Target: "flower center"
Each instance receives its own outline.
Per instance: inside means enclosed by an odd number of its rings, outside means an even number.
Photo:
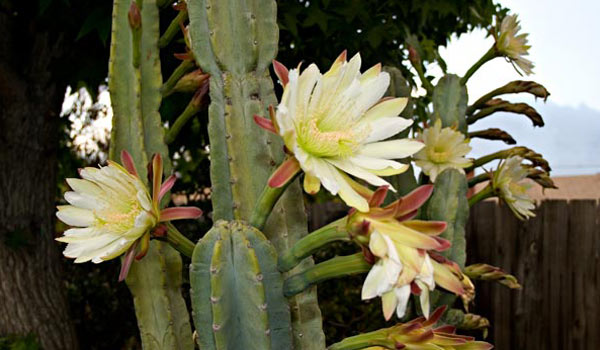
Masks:
[[[356,123],[352,123],[349,125],[339,125],[344,129],[332,130],[318,126],[318,118],[312,118],[310,119],[301,121],[297,126],[297,140],[300,147],[307,152],[318,157],[346,157],[355,153],[360,147],[362,138],[357,135],[361,134],[355,129]]]
[[[97,226],[102,226],[105,230],[110,231],[116,234],[123,234],[135,227],[135,220],[142,211],[143,209],[137,201],[131,201],[128,205],[109,207],[96,211],[94,213],[98,222]]]
[[[437,145],[436,146],[429,148],[427,154],[429,159],[434,163],[443,164],[441,163],[446,163],[449,159],[451,155],[451,152],[450,152],[444,147]]]

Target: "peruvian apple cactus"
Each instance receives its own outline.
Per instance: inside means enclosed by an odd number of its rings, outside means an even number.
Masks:
[[[109,165],[81,170],[82,179],[67,179],[74,192],[64,194],[70,205],[58,207],[57,217],[73,227],[57,240],[68,243],[64,254],[78,262],[100,262],[123,255],[122,276],[132,291],[144,349],[194,349],[189,314],[181,293],[181,254],[191,259],[189,280],[195,340],[201,349],[325,349],[326,343],[314,286],[323,281],[355,274],[366,274],[361,299],[381,298],[385,320],[416,313],[422,317],[392,327],[351,337],[331,345],[329,349],[490,349],[492,345],[455,334],[455,327],[472,329],[489,326],[487,319],[452,308],[453,325],[445,325],[444,311],[461,299],[466,310],[476,294],[471,279],[495,280],[511,288],[520,287],[515,278],[496,267],[480,264],[465,267],[466,253],[465,227],[470,207],[486,197],[500,196],[522,220],[533,215],[533,206],[519,181],[527,177],[546,187],[554,186],[548,175],[550,168],[541,155],[519,146],[477,159],[468,159],[470,137],[515,141],[501,129],[470,131],[471,124],[500,110],[524,114],[538,126],[544,123],[532,107],[496,99],[501,94],[526,92],[546,98],[549,93],[538,83],[517,81],[494,90],[468,107],[466,83],[482,64],[496,57],[505,57],[529,74],[533,65],[523,57],[529,48],[514,16],[505,17],[493,32],[496,43],[462,78],[448,73],[434,85],[426,78],[419,41],[411,35],[406,42],[409,57],[427,94],[419,100],[407,96],[410,91],[398,68],[376,65],[361,72],[361,57],[343,52],[323,74],[316,64],[290,69],[275,59],[278,42],[275,0],[197,0],[177,4],[179,13],[161,37],[159,30],[159,4],[151,0],[114,0],[109,84],[114,113]],[[174,180],[167,146],[200,108],[205,95],[210,96],[209,120],[211,192],[214,226],[195,244],[167,221],[200,216],[197,208],[164,208]],[[348,215],[308,234],[302,189],[311,196],[322,188],[348,205]],[[159,53],[175,36],[181,26],[187,51],[176,56],[183,61],[163,84]],[[164,97],[180,92],[193,94],[190,103],[167,131],[158,110]],[[337,241],[354,243],[357,252],[313,264],[312,254]],[[474,174],[475,169],[497,159],[505,159],[496,170]],[[271,66],[284,90],[277,102],[269,70]],[[409,171],[412,162],[423,170],[418,181]],[[474,185],[487,181],[489,185],[474,194]],[[416,101],[432,108],[413,110]],[[391,91],[405,96],[384,96]],[[121,153],[121,166],[113,160]]]

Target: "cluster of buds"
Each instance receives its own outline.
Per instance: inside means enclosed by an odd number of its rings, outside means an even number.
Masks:
[[[364,349],[376,350],[391,349],[417,350],[428,349],[451,350],[488,350],[494,347],[490,344],[485,342],[477,341],[472,337],[457,335],[455,327],[448,325],[436,327],[436,323],[439,321],[445,310],[445,307],[440,307],[434,311],[429,319],[422,317],[418,318],[406,323],[368,333],[355,336],[346,339],[329,347],[329,350],[341,350]]]
[[[390,319],[395,310],[398,317],[403,317],[411,294],[419,295],[422,312],[427,318],[429,314],[429,293],[435,289],[436,284],[462,297],[466,303],[474,297],[474,289],[472,283],[460,270],[459,266],[438,253],[450,248],[450,242],[438,236],[445,231],[447,223],[439,221],[426,221],[414,219],[419,209],[429,198],[433,190],[433,185],[424,185],[387,206],[380,207],[387,193],[387,187],[380,187],[375,193],[355,183],[354,187],[369,200],[370,209],[366,213],[352,210],[348,218],[348,231],[355,241],[362,245],[367,261],[374,264],[365,280],[362,291],[362,300],[370,299],[378,296],[382,298],[383,313],[386,319]]]

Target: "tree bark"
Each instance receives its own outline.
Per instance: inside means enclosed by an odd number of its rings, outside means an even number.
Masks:
[[[51,74],[52,64],[60,54],[60,38],[50,32],[37,30],[33,21],[24,19],[17,13],[0,12],[0,109],[0,335],[14,334],[21,335],[34,334],[44,350],[65,350],[78,349],[75,327],[69,316],[65,286],[61,278],[60,246],[54,240],[54,214],[55,210],[59,113],[65,89]]]

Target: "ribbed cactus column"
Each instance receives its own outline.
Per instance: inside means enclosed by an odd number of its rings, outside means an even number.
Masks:
[[[277,136],[270,135],[253,123],[253,114],[265,115],[269,104],[276,104],[268,68],[277,51],[278,29],[276,22],[276,3],[272,0],[196,0],[187,2],[190,21],[190,33],[193,53],[201,68],[211,75],[210,87],[209,128],[211,155],[211,176],[213,196],[214,219],[249,219],[255,204],[271,173],[283,159],[283,145]],[[307,233],[306,220],[300,188],[297,183],[290,186],[275,208],[263,232],[280,253]],[[320,312],[316,299],[316,293],[313,289],[289,299],[292,313],[294,344],[296,349],[323,349],[325,345]],[[301,269],[312,263],[305,262]]]
[[[272,245],[261,232],[243,222],[218,221],[195,248],[190,269],[191,294],[194,320],[197,327],[200,347],[204,350],[220,349],[275,350],[292,349],[290,312],[282,291],[283,279],[277,268],[277,253]]]
[[[466,177],[463,173],[455,169],[447,169],[438,176],[434,185],[434,191],[421,214],[428,220],[438,220],[448,222],[447,230],[440,236],[452,242],[451,248],[441,254],[458,264],[463,270],[466,259],[466,248],[465,229],[469,213],[469,205],[467,199],[467,193],[468,187]],[[440,118],[444,127],[453,127],[464,134],[467,134],[466,112],[468,99],[466,86],[461,83],[459,77],[450,73],[441,78],[435,87],[432,96],[434,111],[430,118],[431,126]],[[457,297],[451,294],[435,291],[432,295],[432,307],[443,305],[452,306]]]
[[[114,0],[109,73],[109,87],[113,112],[113,124],[111,138],[110,159],[118,159],[121,151],[126,150],[132,154],[141,178],[146,179],[146,166],[153,153],[160,153],[165,161],[165,172],[170,172],[170,165],[167,148],[163,141],[164,133],[158,111],[161,101],[160,87],[162,80],[157,43],[159,36],[159,20],[158,9],[154,0],[133,1],[129,0]],[[180,290],[181,285],[182,263],[179,253],[165,243],[152,241],[147,255],[141,260],[133,264],[126,281],[133,295],[143,348],[160,350],[165,349],[194,349],[188,312]]]

